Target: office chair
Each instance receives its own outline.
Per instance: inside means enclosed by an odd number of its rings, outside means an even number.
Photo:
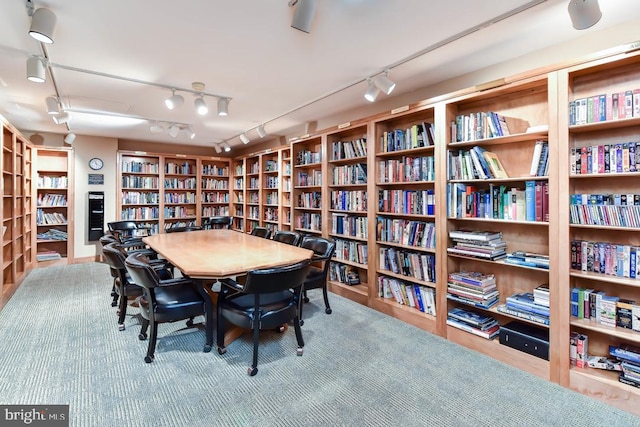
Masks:
[[[208,218],[203,221],[203,229],[230,229],[232,222],[232,216],[214,216]]]
[[[314,254],[311,260],[312,263],[307,276],[303,285],[303,299],[304,303],[308,303],[309,299],[307,295],[307,290],[318,289],[322,289],[325,305],[325,313],[330,315],[332,312],[328,301],[327,278],[329,269],[330,261],[335,251],[336,245],[335,241],[323,238],[318,236],[305,235],[300,243],[300,247],[313,250]],[[300,304],[300,322],[302,326],[305,322],[302,320],[303,304]]]
[[[165,229],[165,233],[186,232],[202,230],[203,228],[199,226],[172,226],[172,227]]]
[[[136,221],[130,221],[124,220],[122,221],[108,222],[107,224],[109,231],[119,242],[126,245],[127,249],[145,249],[146,245],[142,242],[142,238],[137,234],[136,230],[142,230],[146,233],[147,229],[140,226]]]
[[[110,273],[113,280],[111,294],[112,299],[111,306],[114,307],[118,305],[118,294],[116,288],[116,283],[119,276],[118,270],[110,265]],[[111,243],[116,243],[119,241],[111,234],[105,234],[99,238],[99,242],[101,246],[102,254],[102,259],[105,259],[104,252],[104,247]]]
[[[293,231],[281,230],[277,230],[273,236],[273,240],[291,245],[296,246],[300,243],[302,236],[297,232]]]
[[[205,304],[203,298],[197,290],[193,281],[187,278],[175,278],[163,276],[162,271],[155,268],[151,260],[143,254],[135,253],[126,258],[125,263],[128,272],[135,283],[142,287],[142,294],[138,299],[140,310],[143,320],[141,331],[139,337],[142,340],[147,338],[147,328],[151,328],[147,351],[144,361],[150,364],[154,359],[157,340],[158,324],[177,321],[187,319],[187,326],[192,328],[194,317],[205,314]]]
[[[267,239],[271,236],[271,231],[265,227],[255,226],[252,230],[250,234],[254,236],[261,237]]]
[[[226,324],[229,323],[245,329],[251,329],[253,333],[253,355],[252,364],[247,371],[250,376],[256,375],[258,371],[257,365],[258,357],[259,334],[260,330],[276,329],[281,332],[285,330],[282,325],[293,320],[298,347],[297,355],[302,356],[304,343],[299,320],[299,309],[302,283],[308,272],[309,266],[307,261],[287,266],[249,271],[243,284],[231,279],[221,279],[222,288],[217,301],[217,350],[220,355],[226,353],[224,339]]]

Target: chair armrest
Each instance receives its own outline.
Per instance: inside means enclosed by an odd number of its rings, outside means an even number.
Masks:
[[[224,285],[230,288],[235,290],[242,291],[244,288],[241,284],[230,278],[226,278],[224,279],[220,279],[220,282]]]
[[[173,279],[167,279],[161,280],[158,282],[159,286],[164,286],[183,285],[192,285],[193,281],[189,279],[183,278],[175,278]]]

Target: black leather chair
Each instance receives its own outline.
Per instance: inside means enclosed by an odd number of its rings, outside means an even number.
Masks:
[[[260,330],[274,329],[280,331],[285,329],[281,326],[293,320],[298,347],[297,354],[302,356],[304,343],[299,320],[299,309],[302,283],[308,272],[309,265],[306,261],[292,265],[268,269],[255,270],[248,272],[245,283],[241,284],[232,279],[221,279],[222,287],[217,303],[217,350],[219,354],[224,354],[226,350],[224,343],[225,328],[228,323],[247,329],[251,329],[253,333],[253,354],[252,365],[248,369],[248,374],[252,376],[256,375],[258,371],[257,365],[258,357],[259,335]]]
[[[111,294],[112,299],[111,306],[114,307],[118,305],[118,294],[116,288],[116,283],[119,276],[118,270],[110,266],[110,273],[113,280]],[[110,234],[105,234],[99,238],[99,242],[101,246],[102,254],[103,259],[104,257],[104,247],[109,244],[119,242],[114,235]]]
[[[302,236],[297,232],[293,231],[281,230],[277,230],[273,236],[273,240],[295,246],[298,246],[301,240]]]
[[[188,319],[187,326],[192,327],[194,317],[205,314],[204,300],[192,280],[185,278],[163,278],[150,259],[141,253],[135,253],[127,257],[125,262],[127,270],[134,281],[143,288],[143,294],[138,298],[140,310],[143,320],[140,338],[144,340],[147,336],[147,327],[151,327],[147,353],[144,359],[146,363],[151,363],[154,359],[157,340],[158,324]]]
[[[250,234],[254,236],[260,237],[268,239],[271,235],[271,231],[265,227],[255,226],[252,230]]]
[[[185,232],[195,231],[202,230],[202,227],[198,226],[192,226],[194,225],[190,226],[182,226],[172,227],[165,229],[166,233]]]
[[[127,249],[145,249],[146,245],[142,242],[142,238],[136,234],[147,231],[145,228],[140,226],[137,222],[124,220],[125,221],[116,221],[107,223],[109,231],[120,243],[125,244]]]
[[[202,224],[203,229],[230,229],[232,222],[232,216],[214,216],[207,218],[203,222],[203,226]]]
[[[329,269],[330,261],[335,251],[336,245],[335,241],[323,238],[318,236],[307,235],[303,237],[299,247],[313,250],[314,254],[308,276],[307,276],[303,285],[303,299],[304,303],[308,303],[309,299],[307,295],[307,290],[318,289],[322,289],[325,305],[325,313],[330,314],[332,311],[329,304],[327,286],[327,278]],[[300,323],[304,324],[302,318],[303,304],[300,305]]]

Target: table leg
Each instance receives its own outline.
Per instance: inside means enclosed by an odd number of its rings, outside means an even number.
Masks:
[[[205,306],[205,320],[206,332],[205,345],[203,351],[209,353],[213,346],[213,334],[214,312],[213,299],[215,292],[213,292],[204,285],[204,281],[201,279],[193,279],[199,292],[202,296],[204,300]]]

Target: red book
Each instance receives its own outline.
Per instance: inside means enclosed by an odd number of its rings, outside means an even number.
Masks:
[[[543,221],[543,182],[536,182],[535,187],[535,221],[539,222]]]
[[[542,196],[542,205],[543,221],[548,222],[549,220],[549,186],[548,182],[544,182],[543,185]]]

